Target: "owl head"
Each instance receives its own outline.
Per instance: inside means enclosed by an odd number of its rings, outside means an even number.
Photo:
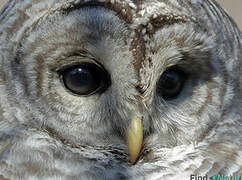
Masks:
[[[78,146],[117,146],[124,149],[130,156],[131,163],[135,163],[143,151],[164,148],[171,148],[185,144],[231,140],[241,143],[241,139],[228,129],[224,130],[225,124],[231,121],[241,125],[241,119],[237,117],[241,110],[241,36],[240,32],[234,23],[221,8],[213,0],[199,1],[182,0],[162,1],[151,0],[133,1],[129,0],[119,1],[108,0],[82,1],[73,0],[65,1],[33,0],[35,1],[9,1],[3,8],[0,18],[0,89],[1,95],[0,114],[6,122],[16,129],[36,128],[64,142]]]

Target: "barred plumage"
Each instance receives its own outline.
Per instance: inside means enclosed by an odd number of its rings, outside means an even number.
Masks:
[[[144,0],[140,1],[126,0],[10,0],[1,8],[0,17],[0,179],[155,179],[189,179],[191,174],[195,174],[212,176],[217,174],[242,176],[242,77],[242,34],[233,21],[214,0]],[[132,126],[133,119],[141,119],[142,135],[138,134],[143,141],[140,152],[129,162],[133,148],[126,145],[130,136],[126,134],[128,129],[134,130]],[[87,73],[75,81],[69,78],[83,71]],[[90,93],[82,94],[80,93],[100,85]],[[66,84],[78,81],[78,87]]]

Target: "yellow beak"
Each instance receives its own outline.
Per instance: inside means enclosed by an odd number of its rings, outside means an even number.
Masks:
[[[142,146],[143,138],[143,129],[142,125],[141,118],[134,116],[131,121],[130,125],[127,130],[126,133],[126,142],[128,147],[129,153],[130,162],[133,164],[135,163],[138,157]]]

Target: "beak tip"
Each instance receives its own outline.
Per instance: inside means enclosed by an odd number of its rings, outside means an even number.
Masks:
[[[131,165],[135,165],[138,159],[138,155],[135,157],[130,156],[129,161]]]

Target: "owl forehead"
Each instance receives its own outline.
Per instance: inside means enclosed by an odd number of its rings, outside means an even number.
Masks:
[[[157,24],[160,19],[162,21],[167,20],[181,20],[185,21],[185,20],[189,19],[189,17],[185,12],[181,12],[181,9],[179,8],[177,3],[174,4],[166,2],[167,3],[156,0],[102,0],[72,0],[67,2],[69,3],[67,4],[65,3],[61,6],[64,8],[68,8],[77,6],[92,5],[100,5],[110,9],[117,12],[125,21],[134,25],[135,26],[144,25],[144,26],[155,21],[156,21]]]

